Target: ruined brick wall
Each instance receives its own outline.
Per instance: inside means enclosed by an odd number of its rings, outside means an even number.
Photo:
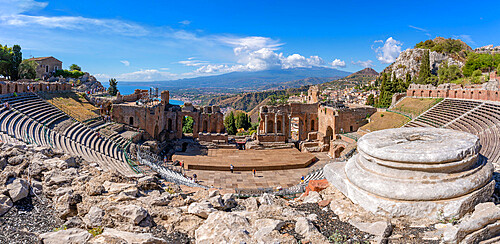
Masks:
[[[377,109],[372,107],[361,107],[351,108],[337,109],[332,107],[326,106],[321,106],[318,113],[319,121],[319,126],[318,131],[324,136],[329,135],[331,136],[330,130],[335,134],[350,132],[354,132],[367,123],[367,117],[368,117],[377,111]]]
[[[0,90],[1,94],[20,93],[26,92],[55,91],[66,91],[71,90],[71,84],[67,83],[57,82],[38,82],[30,81],[32,82],[24,81],[18,81],[14,82],[0,82]]]
[[[407,96],[418,97],[425,97],[448,98],[468,99],[481,100],[496,101],[500,101],[499,90],[495,89],[489,90],[485,89],[480,85],[464,87],[452,86],[447,86],[441,85],[437,87],[430,85],[420,85],[412,84],[407,91]]]
[[[201,108],[196,108],[190,104],[182,108],[180,106],[162,103],[158,103],[154,106],[145,106],[137,105],[132,102],[124,103],[113,104],[112,116],[114,121],[132,126],[143,130],[153,138],[162,141],[166,140],[179,139],[183,137],[182,126],[183,119],[186,115],[192,117],[194,121],[193,126],[193,137],[198,138],[200,132],[202,132],[202,125],[205,125],[208,133],[220,134],[225,132],[223,121],[223,116],[218,106],[213,106]]]

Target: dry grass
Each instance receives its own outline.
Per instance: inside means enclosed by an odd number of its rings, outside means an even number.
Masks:
[[[410,114],[414,116],[418,116],[419,115],[428,109],[435,104],[441,100],[438,98],[414,98],[408,97],[406,98],[405,98],[392,109],[392,110],[402,112],[406,114]]]
[[[44,94],[43,98],[48,102],[59,108],[77,120],[81,122],[99,116],[98,108],[89,103],[87,100],[76,93],[66,93],[62,94],[55,93],[51,94]]]
[[[370,118],[370,123],[366,124],[359,129],[362,130],[369,132],[386,129],[393,128],[397,128],[403,126],[406,122],[410,121],[410,119],[400,114],[392,112],[375,112]]]

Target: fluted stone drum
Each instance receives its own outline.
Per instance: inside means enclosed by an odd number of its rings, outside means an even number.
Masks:
[[[341,191],[355,203],[374,213],[390,216],[405,216],[434,219],[441,218],[460,217],[479,203],[489,200],[494,190],[493,167],[484,156],[478,154],[481,147],[477,136],[464,132],[446,129],[425,127],[427,128],[400,128],[383,130],[370,133],[360,138],[358,142],[358,153],[346,163],[333,163],[325,166],[324,171],[326,177],[330,183]]]

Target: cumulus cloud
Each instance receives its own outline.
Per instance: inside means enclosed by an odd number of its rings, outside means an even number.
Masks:
[[[283,44],[276,40],[265,37],[254,36],[241,38],[233,37],[221,37],[217,39],[233,48],[233,52],[237,60],[235,65],[219,64],[206,64],[194,71],[198,73],[233,72],[234,71],[255,71],[273,69],[285,69],[303,67],[309,67],[320,66],[324,64],[324,62],[322,58],[318,56],[305,57],[299,54],[294,54],[287,56],[280,52],[281,53],[276,52]],[[195,66],[194,64],[199,65],[199,62],[188,62],[192,60],[183,61],[183,64]]]
[[[130,81],[155,81],[170,80],[178,77],[176,76],[178,75],[167,72],[161,71],[160,71],[156,69],[148,69],[144,70],[141,70],[129,73],[122,74],[117,77],[117,79],[121,80]]]
[[[402,44],[402,43],[396,40],[391,37],[389,37],[385,42],[383,46],[375,48],[375,51],[377,55],[377,58],[380,62],[385,63],[390,63],[394,62],[401,52]]]
[[[372,67],[373,67],[373,61],[371,60],[367,60],[365,61],[355,61],[357,62],[352,61],[352,64],[360,66],[365,68]]]
[[[346,67],[346,65],[345,61],[343,61],[339,59],[334,59],[336,60],[332,61],[331,66],[334,68],[342,68]]]
[[[130,62],[126,60],[121,60],[123,61],[119,61],[126,66],[130,66]]]

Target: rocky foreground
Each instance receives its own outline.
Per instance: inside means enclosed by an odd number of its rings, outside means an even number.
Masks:
[[[427,223],[416,224],[404,219],[390,220],[368,213],[357,207],[334,188],[323,182],[311,187],[307,195],[293,201],[289,201],[267,194],[261,197],[242,199],[236,199],[232,193],[222,194],[216,189],[211,190],[183,188],[164,181],[153,175],[146,175],[131,179],[122,177],[116,173],[102,171],[98,165],[42,147],[18,144],[0,144],[0,243],[215,243],[375,243],[380,242],[403,243],[437,243],[442,239],[444,227],[452,228],[455,220],[436,225]],[[499,214],[491,211],[487,214]]]

